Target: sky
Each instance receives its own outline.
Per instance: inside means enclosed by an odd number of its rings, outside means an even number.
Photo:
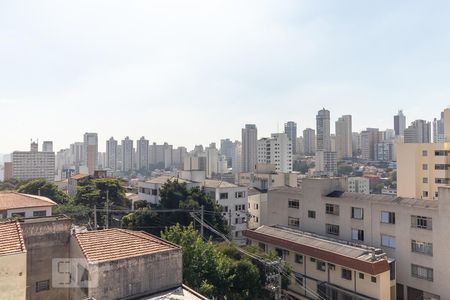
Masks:
[[[101,151],[110,136],[120,140],[127,136],[136,139],[144,136],[152,142],[184,145],[191,149],[195,144],[208,144],[224,138],[240,139],[241,129],[246,123],[257,124],[259,138],[283,130],[283,123],[291,120],[297,122],[299,132],[307,127],[315,128],[315,114],[324,107],[330,110],[332,123],[343,114],[353,115],[353,131],[359,131],[367,127],[393,128],[393,114],[403,108],[408,123],[416,119],[431,120],[450,104],[450,1],[308,1],[294,0],[216,1],[174,0],[116,1],[112,0],[42,1],[0,0],[0,153],[29,149],[30,139],[53,140],[55,150],[68,147],[71,142],[82,141],[83,132],[98,132]]]

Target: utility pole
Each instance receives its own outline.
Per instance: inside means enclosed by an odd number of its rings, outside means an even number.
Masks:
[[[94,205],[94,230],[97,230],[97,212],[96,205]]]
[[[204,226],[203,228],[204,220],[204,205],[202,205],[201,208],[201,235],[203,239],[204,237]]]
[[[110,228],[109,227],[109,190],[107,190],[106,193],[106,219],[105,223],[106,225],[106,229]]]
[[[233,239],[232,231],[232,227],[231,220],[232,220],[231,215],[231,208],[229,211],[229,222],[228,222],[230,230],[229,235],[230,233],[230,239]]]

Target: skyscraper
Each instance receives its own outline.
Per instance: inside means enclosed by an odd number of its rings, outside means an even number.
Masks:
[[[53,152],[53,142],[51,141],[44,141],[42,147],[42,152]]]
[[[412,122],[410,126],[404,130],[404,142],[407,143],[430,143],[431,141],[431,123],[424,120],[417,120],[413,122]]]
[[[136,149],[136,165],[138,170],[148,170],[149,162],[149,141],[144,138],[146,137],[142,136],[137,142]]]
[[[399,135],[402,136],[404,135],[404,131],[406,127],[406,118],[402,110],[399,110],[398,114],[394,116],[394,130],[396,135],[399,136]]]
[[[118,170],[117,165],[118,157],[117,148],[118,144],[116,140],[112,137],[106,142],[106,167],[114,171]]]
[[[122,141],[122,171],[127,172],[132,171],[133,169],[133,150],[134,152],[133,144],[133,140],[131,140],[128,136],[123,140]]]
[[[97,133],[85,133],[84,136],[84,143],[83,145],[85,165],[86,165],[88,169],[89,175],[93,175],[96,168],[97,168],[98,150],[98,137]]]
[[[30,179],[43,178],[49,181],[55,181],[55,152],[39,152],[38,150],[37,143],[31,143],[30,151],[14,151],[12,154],[12,177],[21,180],[26,180]]]
[[[303,132],[303,136],[304,148],[305,155],[314,155],[316,151],[316,139],[315,130],[310,128],[306,128]]]
[[[323,109],[319,111],[316,117],[316,123],[317,137],[316,150],[331,151],[330,125],[330,111],[327,110],[323,108]]]
[[[297,154],[296,137],[297,139],[297,125],[296,123],[292,121],[288,121],[288,122],[284,124],[284,132],[287,136],[292,145],[292,154]]]
[[[361,153],[362,159],[371,161],[375,160],[375,146],[379,141],[380,134],[379,133],[379,129],[377,128],[367,128],[366,130],[361,132]]]
[[[336,134],[336,145],[337,159],[350,158],[352,157],[352,115],[344,115],[337,120],[335,124]]]
[[[242,172],[253,172],[255,168],[257,161],[257,130],[256,125],[252,124],[246,124],[242,131]]]
[[[232,166],[232,162],[234,155],[234,147],[235,149],[233,142],[228,138],[226,139],[222,139],[220,145],[220,154],[224,155],[226,157],[227,161],[227,166],[230,167]]]
[[[441,143],[445,142],[444,133],[444,112],[442,112],[441,115],[440,119],[435,118],[433,122],[433,142],[436,143]]]
[[[293,163],[292,162],[292,143],[289,139],[287,135],[282,133],[276,133],[271,135],[271,138],[263,138],[258,141],[258,156],[257,154],[258,163],[271,164],[275,166],[276,170],[282,172],[287,173],[292,172]]]

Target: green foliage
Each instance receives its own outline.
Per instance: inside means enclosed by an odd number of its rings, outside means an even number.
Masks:
[[[338,174],[342,176],[343,175],[351,175],[353,172],[353,167],[348,165],[340,165],[338,168]]]
[[[128,206],[127,201],[125,195],[125,190],[118,179],[110,178],[100,178],[98,179],[91,179],[86,182],[82,185],[78,187],[77,193],[75,197],[75,203],[84,205],[88,207],[93,208],[95,204],[98,208],[102,208],[106,206],[107,193],[108,195],[109,203],[109,207],[119,209],[125,208]]]
[[[87,207],[83,205],[78,205],[76,204],[72,201],[68,202],[70,203],[62,204],[57,206],[53,209],[53,213],[54,215],[58,215],[63,214],[69,216],[72,220],[74,224],[79,225],[83,225],[87,224],[92,216],[91,210]]]
[[[146,208],[148,207],[148,203],[144,200],[139,200],[134,202],[134,208],[135,210],[139,209]]]
[[[309,170],[309,169],[314,167],[314,165],[312,164],[308,164],[306,161],[302,160],[295,160],[293,164],[293,171],[296,171],[302,173],[302,174],[306,174]]]
[[[16,190],[21,183],[22,183],[20,180],[13,178],[2,181],[0,181],[0,191],[11,191]]]
[[[157,216],[157,214],[150,209],[148,208],[142,208],[137,210],[132,213],[130,213],[123,217],[122,220],[123,227],[134,230],[150,229],[146,227],[154,223],[154,221]],[[159,227],[156,229],[160,229]]]
[[[22,193],[35,195],[39,195],[49,198],[59,204],[64,204],[69,202],[69,196],[62,191],[54,184],[44,179],[34,179],[22,184],[18,186],[17,192]]]

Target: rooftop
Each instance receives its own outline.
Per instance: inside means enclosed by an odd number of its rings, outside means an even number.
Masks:
[[[75,175],[69,178],[74,179],[76,179],[77,180],[85,178],[91,176],[87,174],[78,174],[76,175]]]
[[[45,207],[57,205],[55,202],[46,197],[26,194],[19,193],[13,192],[0,192],[0,210],[4,210],[22,208],[41,207]]]
[[[159,293],[154,295],[141,298],[137,299],[140,300],[207,300],[207,298],[201,295],[189,288],[184,285],[175,289],[174,289]]]
[[[204,184],[203,182],[205,188],[234,188],[239,187],[239,186],[225,181],[217,180],[204,180]]]
[[[26,250],[22,233],[20,226],[18,222],[14,222],[8,221],[10,222],[6,222],[0,223],[0,236],[1,234],[0,243],[0,256],[5,255],[19,253],[26,252]]]
[[[280,186],[276,187],[273,187],[268,190],[271,191],[278,191],[282,192],[297,193],[302,193],[303,191],[302,189],[298,187],[284,186]]]
[[[369,201],[377,203],[381,203],[385,204],[388,203],[400,205],[404,205],[412,207],[424,208],[433,209],[438,209],[439,202],[435,200],[428,200],[411,198],[407,198],[399,197],[391,195],[373,194],[366,194],[349,192],[345,192],[337,198],[360,200],[361,201]]]
[[[281,226],[267,226],[263,225],[253,230],[245,230],[244,235],[248,237],[282,247],[286,249],[302,253],[329,262],[374,275],[384,272],[389,270],[388,260],[385,255],[381,250],[364,246],[357,246],[341,241],[330,239],[309,233],[291,229]],[[374,260],[372,253],[377,253]]]
[[[177,181],[180,183],[193,183],[193,181],[188,180],[180,178],[175,176],[170,176],[164,175],[162,176],[156,177],[152,179],[146,181],[147,183],[158,184],[163,184],[167,182],[167,181],[174,182],[172,181]]]
[[[165,251],[181,249],[179,247],[156,237],[141,231],[134,231],[122,229],[108,229],[106,230],[92,231],[74,234],[85,256],[89,261],[101,263],[102,262],[118,260],[147,255]]]

